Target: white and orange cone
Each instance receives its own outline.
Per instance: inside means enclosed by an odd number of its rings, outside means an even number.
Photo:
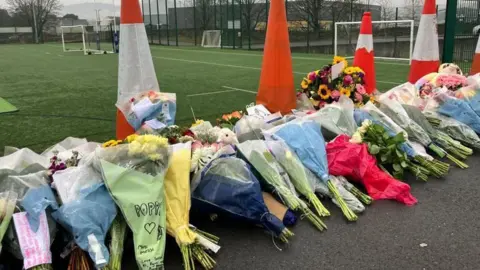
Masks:
[[[436,8],[436,4],[435,0],[425,0],[424,6],[416,38],[408,81],[414,84],[425,75],[433,72],[437,72],[440,64],[439,57],[439,49],[437,27]]]
[[[121,5],[120,40],[118,80],[118,92],[116,105],[120,108],[124,104],[130,99],[138,94],[149,90],[160,91],[159,86],[154,67],[140,7],[138,0],[122,0]],[[130,125],[121,111],[117,109],[117,114],[116,135],[117,139],[123,139],[136,132]]]
[[[356,50],[354,58],[353,66],[360,67],[365,73],[364,79],[366,91],[370,94],[374,92],[376,88],[375,68],[374,59],[373,41],[372,32],[372,21],[370,12],[364,12],[361,25],[360,32],[357,43]]]
[[[469,74],[472,75],[479,73],[480,73],[480,35],[478,40],[475,51],[475,55],[474,55],[472,64],[471,69]]]

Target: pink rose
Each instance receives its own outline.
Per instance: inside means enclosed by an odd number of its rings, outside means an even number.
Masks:
[[[331,92],[331,97],[334,99],[338,99],[340,96],[340,92],[337,90],[335,90]]]
[[[358,93],[363,95],[366,94],[366,90],[364,86],[360,84],[356,84],[356,89]]]
[[[357,102],[363,101],[363,97],[360,93],[356,92],[355,94],[355,98]]]
[[[350,75],[346,75],[344,78],[344,85],[348,86],[349,85],[352,83],[353,83],[353,79]]]
[[[311,81],[315,81],[316,77],[316,73],[314,72],[310,72],[308,75],[308,79]]]

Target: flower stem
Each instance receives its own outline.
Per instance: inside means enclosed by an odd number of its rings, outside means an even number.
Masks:
[[[368,195],[364,193],[354,186],[352,184],[352,186],[349,191],[363,203],[367,205],[370,205],[373,201],[373,199]]]
[[[355,221],[359,218],[358,217],[347,205],[343,199],[340,195],[338,190],[334,184],[329,180],[328,179],[327,184],[327,185],[329,189],[333,196],[340,206],[341,209],[345,217],[350,221]]]
[[[314,193],[310,193],[307,197],[308,201],[313,205],[319,216],[323,217],[330,216],[330,213],[326,207],[322,204],[318,198]]]
[[[457,159],[453,156],[447,153],[446,157],[453,162],[459,167],[463,169],[469,168],[469,166],[465,163]]]

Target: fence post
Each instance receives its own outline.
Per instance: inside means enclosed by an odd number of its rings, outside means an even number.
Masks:
[[[166,22],[166,26],[167,46],[171,45],[169,43],[169,25],[168,8],[168,3],[167,5],[168,0],[165,0],[165,6]]]
[[[235,23],[235,9],[234,0],[232,0],[232,36],[233,48],[235,51],[235,45],[236,41],[235,43],[236,38]]]
[[[176,0],[174,0],[174,7],[175,23],[175,35],[176,45],[178,48],[178,24],[177,15]],[[167,1],[169,0],[165,0]]]
[[[453,57],[455,38],[455,26],[456,20],[457,0],[448,0],[446,8],[445,25],[444,41],[443,48],[442,58],[442,62],[446,63],[453,62]]]
[[[243,18],[243,7],[242,9],[243,2],[240,0],[239,2],[239,6],[240,22],[240,48],[243,49],[243,22],[242,24]]]
[[[197,36],[196,19],[196,2],[197,1],[193,0],[193,12],[194,28],[194,46],[197,46]],[[166,1],[168,0],[164,0]]]
[[[160,16],[158,0],[156,0],[157,14],[157,26],[159,42],[159,45],[162,45],[161,40],[161,27]]]
[[[222,3],[222,0],[219,0],[220,6],[220,29],[221,33],[220,37],[221,41],[220,40],[221,45],[221,49],[223,49],[223,21]]]
[[[394,36],[394,44],[393,57],[396,57],[397,51],[397,33],[398,25],[399,24],[395,23]],[[395,20],[398,20],[398,7],[396,7],[395,14]]]
[[[307,53],[309,53],[310,49],[310,14],[308,14],[307,17],[307,41],[306,39],[307,45]]]
[[[149,9],[149,16],[150,32],[150,43],[153,44],[153,30],[152,19],[151,4],[151,0],[148,1]]]

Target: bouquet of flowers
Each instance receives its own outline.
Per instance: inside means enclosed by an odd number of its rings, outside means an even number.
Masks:
[[[170,144],[183,143],[190,141],[194,141],[195,135],[190,129],[177,126],[178,125],[172,125],[163,129],[159,132],[159,136],[167,138]]]
[[[326,147],[329,171],[333,174],[345,176],[354,181],[358,181],[364,185],[368,193],[374,200],[387,199],[393,199],[408,205],[413,205],[418,201],[410,194],[410,186],[395,179],[387,173],[377,167],[377,161],[375,157],[369,153],[366,144],[355,144],[349,142],[350,138],[345,135],[340,135],[334,140],[328,143]]]
[[[468,156],[473,154],[473,150],[469,148],[464,146],[460,143],[441,131],[436,130],[428,121],[424,114],[416,107],[408,105],[403,105],[403,107],[407,113],[409,117],[424,129],[433,140],[440,145],[449,152],[458,157],[464,160]]]
[[[391,165],[393,169],[393,176],[398,179],[402,179],[405,170],[408,170],[412,172],[420,179],[426,181],[430,172],[430,171],[409,161],[406,153],[401,150],[401,144],[405,142],[404,134],[400,133],[393,137],[390,136],[383,126],[374,123],[369,120],[365,120],[359,128],[357,133],[352,138],[349,142],[356,143],[364,143],[368,145],[368,150],[371,155],[375,156],[380,163],[386,165]]]
[[[306,215],[309,220],[318,230],[323,231],[326,227],[319,217],[312,212],[308,207],[296,194],[295,189],[284,170],[278,164],[266,146],[265,141],[261,140],[251,140],[238,145],[238,149],[243,156],[255,169],[260,176],[259,179],[264,187],[273,194],[277,194],[285,204],[286,206],[295,211],[299,211]],[[329,214],[328,211],[320,210],[323,215]]]
[[[332,78],[332,65],[328,65],[319,70],[310,72],[301,82],[301,88],[302,90],[312,102],[315,108],[318,109],[326,105],[336,101],[343,95],[353,100],[356,105],[360,106],[368,102],[371,98],[366,92],[364,85],[365,84],[364,79],[365,74],[363,70],[358,67],[349,67],[345,58],[337,56],[335,56],[332,64],[343,63],[343,69],[337,78]]]
[[[325,183],[335,199],[339,203],[345,217],[350,221],[356,221],[358,218],[348,206],[340,195],[337,188],[330,180],[328,168],[327,157],[325,147],[325,142],[320,129],[320,125],[310,120],[295,120],[274,128],[268,131],[273,139],[282,139],[299,158],[305,167],[311,170],[319,179]]]
[[[176,94],[170,93],[165,93],[151,90],[149,91],[143,92],[131,98],[127,101],[123,103],[117,104],[118,109],[125,115],[125,118],[135,130],[139,130],[144,124],[150,128],[155,130],[159,130],[169,125],[173,125],[175,120],[176,108]]]
[[[473,129],[466,125],[452,118],[444,116],[434,112],[427,111],[424,114],[429,122],[438,130],[444,132],[453,138],[462,142],[476,149],[480,149],[480,139]]]
[[[462,162],[435,144],[432,140],[427,132],[419,125],[408,116],[408,114],[399,102],[395,100],[389,99],[385,96],[381,96],[380,105],[380,109],[386,114],[401,127],[406,130],[412,140],[416,141],[431,150],[435,153],[441,158],[446,157],[450,160],[457,164],[460,168],[468,168],[468,165]]]
[[[226,128],[233,129],[233,128],[238,121],[243,117],[243,112],[241,111],[234,111],[234,112],[226,114],[223,114],[222,117],[217,119],[217,125],[223,128]]]
[[[315,209],[320,216],[329,216],[330,212],[326,209],[314,193],[316,184],[313,180],[315,179],[308,178],[307,174],[303,165],[295,154],[291,152],[287,145],[281,141],[266,141],[268,148],[275,158],[278,163],[283,167],[288,174],[290,179],[294,186],[307,200]]]
[[[154,269],[163,267],[163,263],[165,244],[166,217],[164,185],[164,176],[168,168],[171,154],[167,138],[152,135],[128,136],[125,143],[112,147],[98,149],[96,153],[100,168],[103,174],[104,181],[115,202],[121,211],[133,233],[136,259],[140,269]]]
[[[446,163],[441,162],[430,157],[426,153],[421,155],[417,146],[417,150],[410,142],[406,141],[400,144],[400,149],[406,154],[409,159],[418,163],[422,166],[426,168],[431,172],[433,176],[437,177],[441,177],[447,174],[450,166]],[[398,134],[391,129],[389,125],[379,119],[374,117],[368,112],[360,109],[356,109],[354,113],[354,117],[357,124],[360,126],[366,121],[367,124],[370,121],[375,124],[379,125],[383,127],[390,137],[394,137]],[[362,135],[358,132],[357,131],[351,139],[358,143],[362,142]],[[404,131],[400,134],[402,134],[406,137]],[[420,144],[419,148],[424,149]],[[375,113],[375,111],[371,111],[371,113]],[[382,161],[380,159],[379,163]]]
[[[197,206],[203,210],[211,213],[219,211],[236,219],[243,220],[252,223],[261,225],[267,230],[284,242],[288,243],[288,238],[292,237],[293,233],[276,217],[270,213],[265,204],[262,194],[260,184],[251,171],[247,163],[240,159],[232,156],[222,156],[214,160],[200,172],[196,173],[191,185],[192,193],[192,198]]]
[[[195,268],[189,263],[195,258],[206,269],[212,269],[216,263],[205,250],[210,250],[216,253],[220,247],[217,246],[218,238],[209,234],[193,229],[189,226],[190,196],[190,168],[191,146],[190,142],[185,144],[176,144],[172,146],[172,161],[165,177],[165,184],[164,182],[165,193],[167,233],[175,238],[180,248],[183,258],[184,268],[187,270]]]

